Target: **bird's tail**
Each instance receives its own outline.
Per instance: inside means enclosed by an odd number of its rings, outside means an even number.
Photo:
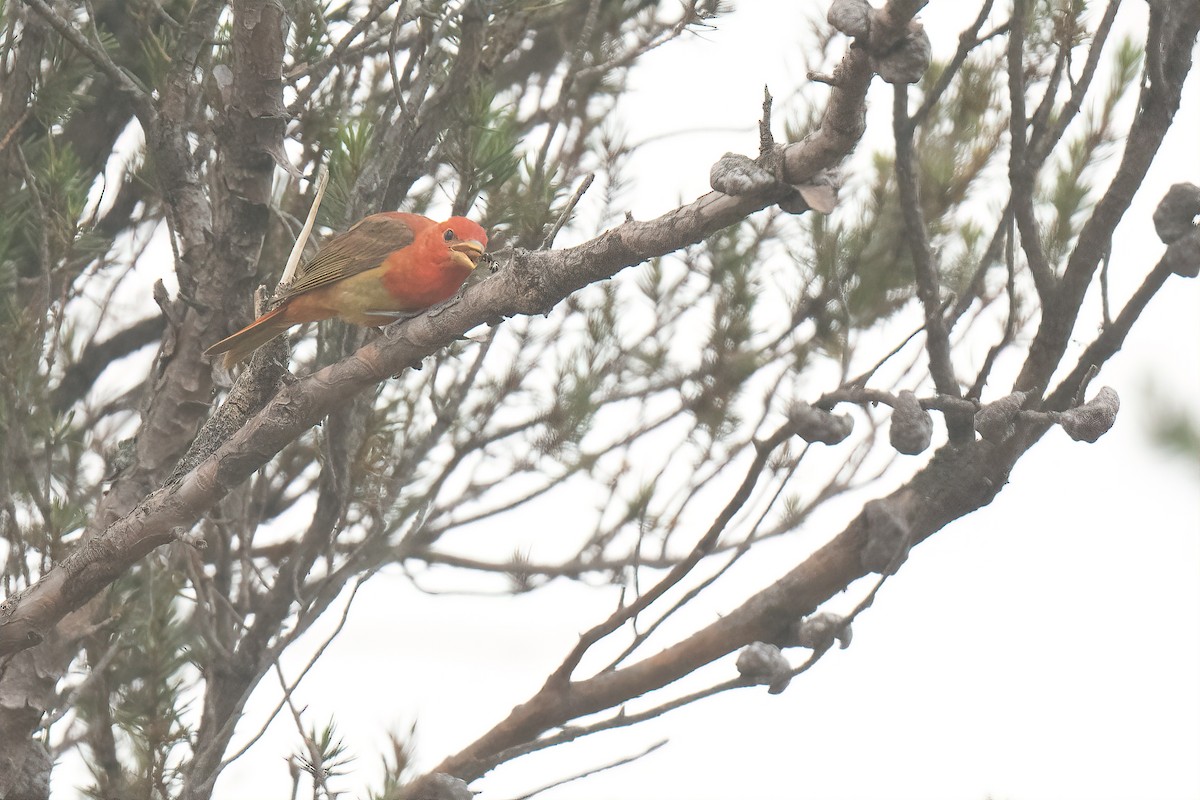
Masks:
[[[287,306],[281,306],[264,314],[250,324],[226,338],[214,344],[205,351],[206,356],[224,354],[223,367],[229,369],[245,360],[257,349],[285,331],[293,324],[284,315]]]

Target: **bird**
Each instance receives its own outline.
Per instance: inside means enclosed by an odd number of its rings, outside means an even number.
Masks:
[[[419,214],[390,211],[372,214],[324,244],[315,256],[298,270],[295,279],[283,289],[274,308],[205,351],[206,356],[224,355],[223,364],[227,370],[247,359],[257,349],[296,324],[338,318],[360,326],[378,326],[391,323],[450,298],[459,289],[483,256],[487,241],[486,231],[473,220],[456,216],[440,223]]]

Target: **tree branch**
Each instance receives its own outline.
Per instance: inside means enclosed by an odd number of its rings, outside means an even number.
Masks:
[[[86,346],[76,361],[68,366],[61,380],[52,393],[50,399],[51,408],[57,413],[63,412],[81,398],[91,389],[96,378],[113,362],[152,343],[161,336],[166,324],[165,318],[160,315],[146,318],[100,342],[93,341]]]
[[[1026,78],[1024,62],[1024,45],[1029,13],[1032,5],[1031,0],[1015,0],[1010,25],[1007,59],[1010,112],[1010,150],[1009,175],[1012,193],[1010,202],[1021,238],[1021,244],[1042,305],[1048,308],[1053,300],[1057,279],[1048,262],[1041,246],[1040,234],[1033,210],[1036,168],[1027,155],[1028,121],[1025,104]]]
[[[72,552],[34,585],[0,603],[0,657],[38,644],[64,615],[83,604],[143,556],[189,529],[205,511],[293,440],[355,394],[398,373],[478,326],[514,314],[541,314],[573,292],[593,282],[609,278],[623,269],[689,246],[781,199],[777,194],[735,197],[713,192],[651,221],[629,221],[579,246],[557,251],[514,251],[508,266],[445,304],[393,328],[388,336],[373,341],[351,356],[285,388],[222,447],[179,480],[148,495],[133,510]],[[845,87],[833,92],[820,130],[787,148],[788,161],[812,172],[837,165],[858,140],[844,130],[829,131],[825,128],[864,118],[865,91],[871,74],[864,49],[850,48],[838,70],[864,74],[851,91]],[[893,14],[899,25],[907,25],[908,17]]]
[[[1015,385],[1016,390],[1043,392],[1065,351],[1084,296],[1098,265],[1110,248],[1113,231],[1124,215],[1147,172],[1179,107],[1183,85],[1192,65],[1192,55],[1200,23],[1200,6],[1192,3],[1151,5],[1151,31],[1158,34],[1148,36],[1146,50],[1160,54],[1161,75],[1156,78],[1147,59],[1147,78],[1143,84],[1137,111],[1126,139],[1126,145],[1115,175],[1081,231],[1053,298],[1045,303],[1040,324]]]
[[[784,643],[790,626],[814,612],[821,604],[870,571],[863,565],[862,551],[872,537],[873,515],[866,509],[845,530],[801,564],[736,609],[678,643],[641,662],[582,681],[565,683],[549,680],[533,698],[515,708],[509,717],[461,752],[444,760],[433,772],[453,775],[469,782],[486,773],[499,762],[498,754],[532,741],[546,731],[665,686],[753,641]],[[1024,448],[999,448],[983,440],[961,447],[945,446],[911,482],[878,503],[907,530],[910,547],[924,540],[950,522],[991,502],[1007,479],[1007,473]],[[411,796],[421,796],[425,777],[408,786]]]
[[[1033,164],[1039,165],[1044,162],[1080,110],[1093,79],[1107,38],[1112,28],[1121,0],[1111,0],[1095,30],[1085,63],[1078,80],[1073,83],[1071,95],[1049,126],[1039,124],[1031,131],[1028,146],[1028,160]],[[1048,89],[1047,102],[1052,102]]]
[[[961,397],[961,390],[951,362],[949,336],[943,312],[940,277],[929,244],[919,191],[913,151],[913,127],[908,123],[907,104],[908,92],[906,84],[899,83],[894,86],[893,123],[896,153],[895,168],[900,202],[905,224],[907,244],[912,255],[918,297],[924,308],[926,339],[930,373],[939,392],[952,397]],[[946,418],[952,441],[966,441],[974,435],[968,418],[950,413]]]

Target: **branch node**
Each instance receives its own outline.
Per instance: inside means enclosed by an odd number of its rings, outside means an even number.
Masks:
[[[839,31],[867,45],[872,70],[887,82],[894,84],[913,84],[920,80],[931,62],[931,43],[921,24],[911,19],[901,27],[891,17],[872,7],[867,0],[834,0],[827,15],[827,21]],[[923,6],[922,1],[906,11],[910,15]]]
[[[905,515],[901,513],[894,498],[875,499],[865,504],[863,512],[867,541],[860,552],[860,562],[865,569],[883,575],[892,575],[907,558],[910,545],[910,528]]]
[[[1027,396],[1026,392],[1017,391],[980,408],[974,415],[974,428],[984,440],[998,442],[1010,437],[1015,431],[1015,420]]]
[[[917,455],[925,451],[931,443],[933,424],[931,415],[923,408],[913,392],[908,390],[901,390],[898,395],[890,418],[889,440],[892,447],[898,452],[905,455]]]
[[[839,415],[819,409],[807,403],[797,403],[788,411],[788,420],[793,433],[808,442],[818,442],[829,445],[837,444],[847,438],[853,429],[853,419],[847,415]]]
[[[1189,183],[1177,183],[1172,185],[1157,207],[1152,217],[1156,231],[1161,241],[1168,245],[1197,229],[1196,219],[1200,212],[1200,187]]]
[[[753,642],[742,649],[736,661],[736,667],[739,673],[745,680],[755,684],[768,685],[770,694],[780,694],[791,681],[791,666],[777,646],[762,642]]]
[[[1120,405],[1119,397],[1116,391],[1106,386],[1101,388],[1097,394],[1090,402],[1059,414],[1059,423],[1063,429],[1073,440],[1094,443],[1111,428],[1115,421]]]
[[[852,634],[850,624],[844,617],[828,612],[821,612],[805,619],[794,625],[792,630],[794,645],[822,652],[831,648],[835,641],[839,643],[840,649],[845,649],[851,644]]]
[[[1200,227],[1195,220],[1200,213],[1200,187],[1187,183],[1177,183],[1170,188],[1154,213],[1153,220],[1159,237],[1168,247],[1163,260],[1173,273],[1185,277],[1193,278],[1200,274]]]
[[[181,543],[200,551],[206,550],[208,545],[206,539],[202,533],[198,532],[194,532],[187,528],[182,527],[178,527],[172,530],[173,537]]]
[[[871,64],[874,71],[886,82],[892,84],[914,84],[920,81],[931,61],[931,43],[921,23],[911,21],[905,29],[902,37],[894,46],[882,53],[872,55]]]
[[[869,38],[874,9],[867,0],[834,0],[827,13],[827,20],[832,26],[845,35],[855,38]]]
[[[713,190],[732,196],[745,196],[767,191],[778,185],[775,176],[748,156],[727,152],[710,168],[710,185]]]

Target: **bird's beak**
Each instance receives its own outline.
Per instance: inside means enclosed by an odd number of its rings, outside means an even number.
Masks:
[[[474,270],[484,253],[484,246],[476,240],[459,240],[450,245],[451,258],[456,262]]]

